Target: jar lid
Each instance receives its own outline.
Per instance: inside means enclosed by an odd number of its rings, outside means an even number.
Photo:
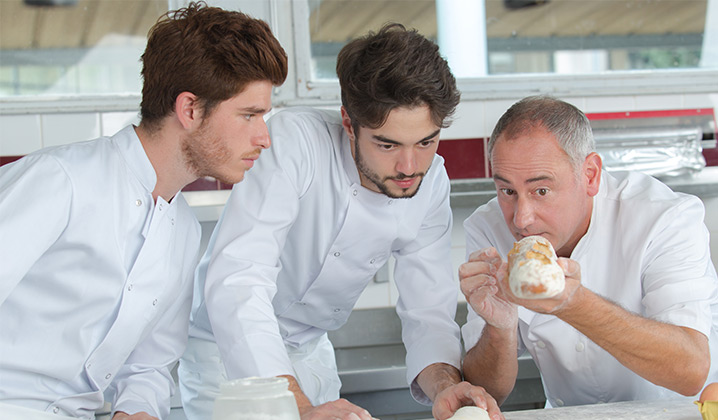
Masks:
[[[255,394],[262,393],[287,391],[289,384],[287,378],[281,377],[249,377],[228,381],[220,384],[220,394],[225,395]]]

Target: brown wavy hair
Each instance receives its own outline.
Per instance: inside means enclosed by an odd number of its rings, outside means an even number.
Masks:
[[[336,69],[340,84],[342,103],[350,117],[355,130],[360,126],[371,128],[378,128],[384,124],[390,111],[398,107],[411,107],[428,105],[434,123],[440,127],[448,127],[452,116],[460,99],[460,94],[456,86],[456,82],[445,59],[440,56],[437,45],[414,30],[407,30],[403,25],[396,23],[385,24],[377,33],[370,32],[365,36],[349,42],[338,54]]]
[[[143,65],[142,71],[143,85],[141,108],[142,124],[151,130],[158,128],[161,121],[173,112],[176,97],[183,92],[191,92],[199,98],[205,118],[217,104],[238,94],[252,81],[269,81],[276,86],[281,85],[287,77],[287,55],[265,22],[242,13],[208,6],[203,2],[192,2],[187,8],[166,12],[150,30],[145,51],[141,58]]]

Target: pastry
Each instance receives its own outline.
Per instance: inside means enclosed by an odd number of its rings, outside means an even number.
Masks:
[[[486,410],[478,407],[472,406],[466,406],[458,409],[453,416],[447,420],[491,420]]]
[[[565,286],[565,278],[563,270],[557,263],[557,256],[550,242],[541,236],[528,236],[515,243],[508,255],[509,285],[513,294],[518,298],[527,299],[540,299],[553,297],[562,292]]]

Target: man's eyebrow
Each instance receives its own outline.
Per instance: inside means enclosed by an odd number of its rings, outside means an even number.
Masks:
[[[374,135],[373,138],[378,141],[380,141],[384,143],[387,143],[397,145],[401,145],[401,143],[397,141],[388,138],[381,135]],[[436,131],[425,137],[417,141],[416,143],[420,143],[425,141],[430,140],[439,135],[441,129],[437,129]]]
[[[553,177],[546,175],[543,175],[528,179],[527,179],[524,184],[528,184],[540,181],[544,181],[548,180],[550,181],[554,179]]]
[[[543,176],[539,176],[531,178],[530,178],[524,181],[524,184],[530,184],[536,182],[549,180],[549,181],[554,179],[553,177],[546,175],[541,175]],[[511,184],[511,182],[500,175],[494,174],[493,176],[494,180],[497,180],[503,182],[507,184]]]
[[[271,107],[268,109],[263,108],[259,107],[250,106],[250,107],[241,108],[240,111],[246,113],[259,114],[263,114],[267,113],[271,111]]]
[[[507,184],[511,184],[511,182],[504,178],[499,175],[495,174],[494,173],[493,178],[495,181],[497,180]]]

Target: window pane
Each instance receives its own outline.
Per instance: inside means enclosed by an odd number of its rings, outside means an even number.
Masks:
[[[617,70],[671,69],[700,67],[705,30],[709,27],[706,17],[708,1],[718,0],[485,0],[483,6],[475,0],[310,0],[310,30],[314,78],[335,78],[336,54],[348,40],[363,35],[369,30],[377,30],[384,22],[395,21],[416,29],[438,43],[457,75],[475,76],[524,73],[558,73],[583,74]],[[471,65],[467,72],[457,71],[461,65],[454,56],[475,57],[481,65]],[[703,63],[703,67],[716,65]]]
[[[141,92],[140,57],[145,47],[147,32],[160,16],[168,10],[168,0],[0,0],[0,96],[135,93]]]

